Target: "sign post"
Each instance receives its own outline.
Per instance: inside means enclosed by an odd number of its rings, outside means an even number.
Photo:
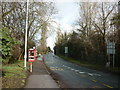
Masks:
[[[113,68],[114,67],[115,59],[114,61],[115,49],[115,43],[113,42],[108,42],[107,45],[107,49],[108,59],[109,65],[110,63],[110,56],[112,53],[113,57],[112,59],[114,60],[112,60],[113,64]]]
[[[30,72],[32,72],[32,61],[33,63],[36,59],[36,49],[34,47],[33,49],[29,49],[28,53],[29,52],[28,60],[30,63]]]
[[[65,47],[65,56],[67,56],[68,52],[68,47]]]

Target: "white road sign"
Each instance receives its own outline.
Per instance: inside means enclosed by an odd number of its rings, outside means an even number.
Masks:
[[[108,42],[107,45],[107,54],[115,54],[115,43],[113,42]]]
[[[68,47],[65,47],[65,53],[68,53]]]

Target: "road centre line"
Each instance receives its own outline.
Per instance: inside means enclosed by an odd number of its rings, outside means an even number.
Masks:
[[[86,73],[84,72],[78,72],[81,74]]]
[[[73,71],[76,70],[71,68],[72,72]]]
[[[67,67],[69,69],[72,67]]]
[[[76,70],[72,68],[65,65],[62,66],[66,67],[71,70],[77,72],[81,74],[86,73],[91,76],[95,76],[93,75],[98,76],[102,76],[99,74],[95,74],[91,73],[87,72],[89,73],[85,72],[81,72],[78,70]]]
[[[79,72],[79,70],[74,70],[77,72]]]
[[[86,72],[81,72],[78,70],[76,70],[72,68],[65,65],[62,65],[65,67],[69,69],[78,73],[83,74],[85,73],[91,76],[95,76],[93,75],[98,76],[102,76],[99,74]],[[113,87],[103,83],[101,83],[102,85],[109,88],[113,88]],[[96,82],[98,82],[96,80],[92,79],[91,80],[91,81]]]
[[[113,87],[106,84],[101,83],[103,84],[101,85],[105,85],[104,86],[109,88],[113,88]],[[92,79],[91,80],[91,81],[96,82],[98,82],[96,80]]]
[[[109,88],[114,88],[110,86],[105,84],[101,84]]]
[[[88,75],[93,76],[93,74],[89,73],[88,74]]]
[[[62,66],[66,67],[71,70],[77,72],[81,74],[85,73],[86,72],[81,72],[78,70],[72,69],[72,68],[65,65]]]

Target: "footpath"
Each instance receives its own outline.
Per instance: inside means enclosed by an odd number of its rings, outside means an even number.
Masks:
[[[33,71],[28,78],[28,79],[24,88],[59,88],[57,84],[49,74],[49,73],[46,68],[44,64],[44,62],[37,60],[34,62],[33,63]]]

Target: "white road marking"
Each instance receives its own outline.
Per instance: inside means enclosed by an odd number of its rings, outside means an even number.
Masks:
[[[93,74],[89,73],[88,74],[88,75],[93,76]]]
[[[76,69],[72,69],[70,70],[74,70]]]
[[[86,73],[84,72],[78,72],[81,74]]]
[[[94,74],[94,75],[98,76],[102,76],[99,74]]]
[[[73,71],[77,72],[81,74],[84,74],[86,72],[81,72],[78,70],[76,70],[72,68],[65,65],[62,65],[65,67]],[[99,74],[87,73],[87,74],[91,76],[95,75],[98,76],[102,76]],[[78,66],[77,64],[76,66]]]
[[[77,72],[79,72],[79,70],[74,70]]]
[[[63,69],[60,67],[50,67],[51,71],[52,70],[62,71]]]
[[[88,73],[88,75],[93,76],[102,76],[99,74]]]
[[[69,69],[72,67],[67,67]]]

